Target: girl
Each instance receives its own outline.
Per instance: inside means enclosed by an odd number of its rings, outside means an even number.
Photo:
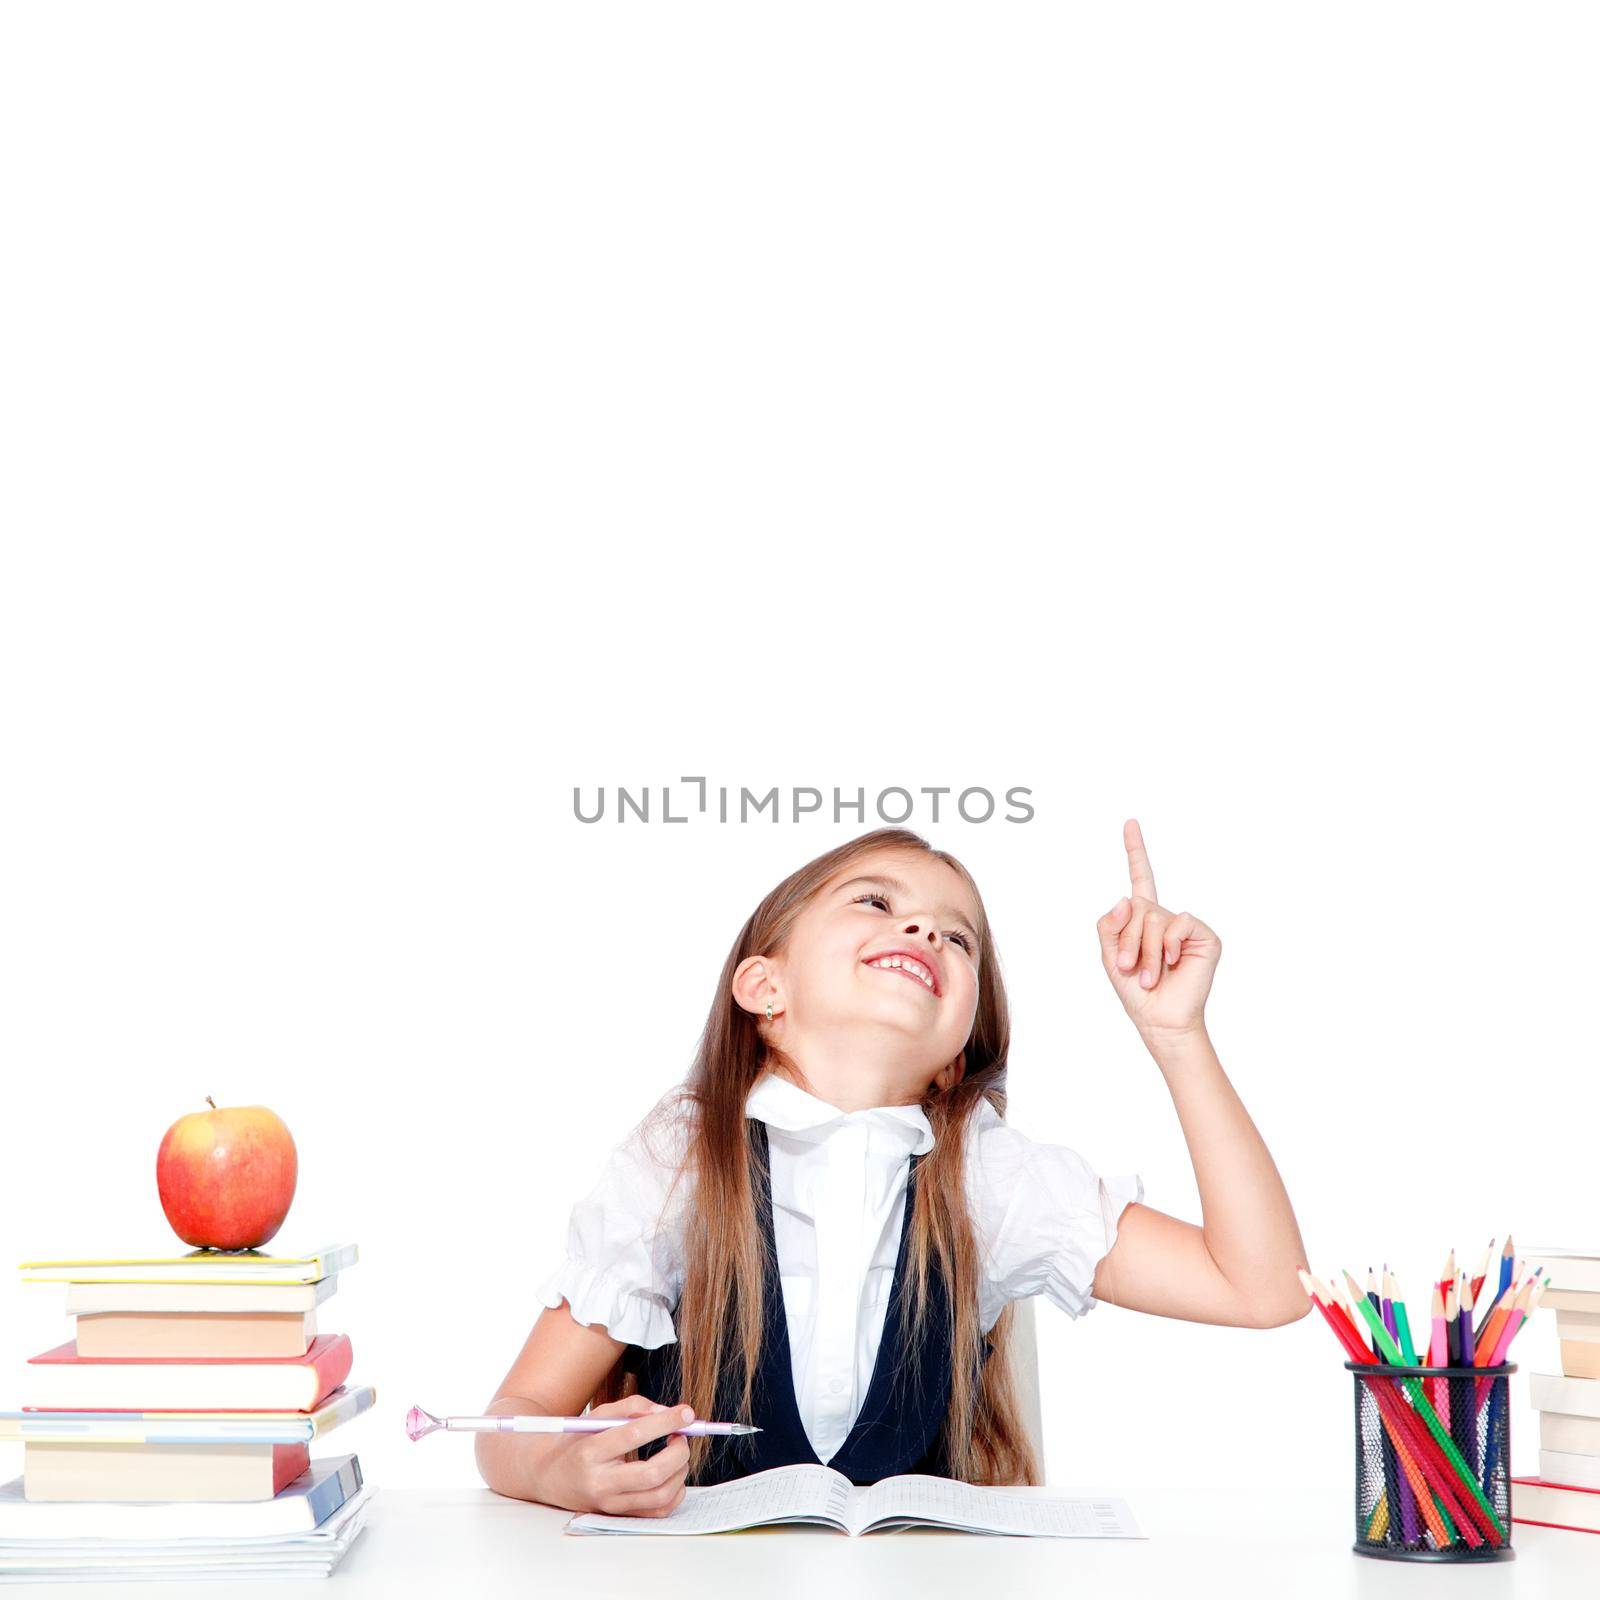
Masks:
[[[1214,1054],[1202,1018],[1221,942],[1198,918],[1162,908],[1136,820],[1123,828],[1132,888],[1097,924],[1104,970],[1169,1086],[1197,1177],[1204,1222],[1196,1226],[1144,1205],[1138,1177],[1102,1178],[1071,1148],[1034,1142],[1004,1121],[1010,1026],[998,955],[979,891],[960,863],[907,829],[882,828],[821,855],[771,891],[744,926],[727,960],[693,1068],[613,1154],[598,1185],[572,1212],[566,1259],[541,1287],[543,1310],[489,1411],[626,1416],[632,1420],[592,1435],[477,1434],[478,1468],[496,1492],[573,1509],[659,1517],[680,1504],[685,1488],[796,1462],[826,1462],[858,1484],[913,1471],[990,1484],[1039,1482],[1007,1358],[1013,1301],[1041,1293],[1075,1317],[1102,1301],[1160,1315],[1261,1329],[1292,1322],[1308,1310],[1294,1273],[1305,1255],[1289,1200],[1270,1155]],[[757,1424],[755,1434],[687,1438],[676,1431],[695,1416]]]

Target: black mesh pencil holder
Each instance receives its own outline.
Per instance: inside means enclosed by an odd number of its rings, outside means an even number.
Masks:
[[[1347,1363],[1355,1382],[1356,1472],[1356,1552],[1378,1558],[1432,1561],[1480,1561],[1512,1558],[1509,1405],[1509,1376],[1515,1364],[1486,1367],[1430,1367]]]

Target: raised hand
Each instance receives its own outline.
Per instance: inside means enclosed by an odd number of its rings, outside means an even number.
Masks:
[[[1154,877],[1137,820],[1131,818],[1123,825],[1132,891],[1096,922],[1105,970],[1131,1019],[1142,1032],[1169,1034],[1203,1028],[1204,1006],[1221,950],[1220,938],[1205,924],[1188,912],[1173,914],[1158,903]]]

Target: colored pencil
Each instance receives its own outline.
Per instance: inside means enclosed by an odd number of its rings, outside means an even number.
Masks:
[[[1338,1315],[1332,1293],[1305,1268],[1296,1268],[1297,1276],[1308,1296],[1316,1306],[1352,1360],[1365,1365],[1366,1352],[1360,1348],[1345,1320]]]
[[[1451,1285],[1445,1304],[1447,1342],[1450,1367],[1460,1367],[1465,1358],[1461,1346],[1460,1294],[1462,1285],[1459,1273],[1456,1282]],[[1455,1379],[1444,1379],[1440,1386],[1444,1394],[1444,1404],[1435,1408],[1447,1424],[1458,1449],[1463,1445],[1460,1411],[1457,1402],[1458,1392]]]
[[[1473,1301],[1476,1304],[1486,1277],[1493,1248],[1492,1237],[1485,1248],[1484,1255],[1479,1270],[1470,1281]]]
[[[1490,1364],[1496,1341],[1503,1325],[1509,1314],[1513,1296],[1509,1289],[1499,1299],[1475,1334],[1473,1364],[1481,1366]]]
[[[1386,1461],[1386,1470],[1392,1466],[1393,1485],[1398,1491],[1402,1536],[1405,1543],[1410,1546],[1418,1541],[1417,1512],[1408,1477],[1395,1458],[1395,1447],[1391,1444]],[[1403,1356],[1406,1346],[1399,1338],[1396,1304],[1392,1292],[1394,1284],[1385,1262],[1383,1279],[1382,1314],[1386,1328],[1400,1346]]]
[[[1512,1330],[1513,1336],[1538,1307],[1545,1294],[1551,1287],[1552,1281],[1548,1275],[1542,1278],[1536,1285],[1523,1316],[1519,1321],[1517,1327]]]
[[[1389,1430],[1385,1426],[1378,1438],[1378,1455],[1384,1470],[1384,1492],[1378,1506],[1384,1516],[1384,1534],[1392,1533],[1407,1541],[1417,1537],[1413,1529],[1395,1519],[1395,1507],[1400,1506],[1400,1459],[1395,1452],[1394,1440],[1389,1437]],[[1390,1333],[1394,1333],[1394,1309],[1374,1291],[1373,1270],[1369,1266],[1366,1270],[1366,1299],[1378,1302],[1378,1315]]]
[[[1460,1403],[1452,1408],[1458,1443],[1476,1475],[1479,1465],[1476,1438],[1476,1408],[1474,1401],[1476,1380],[1459,1380],[1453,1380],[1461,1386]],[[1458,1338],[1461,1366],[1472,1366],[1474,1351],[1473,1318],[1473,1296],[1470,1284],[1463,1277],[1459,1315],[1460,1328]]]
[[[1364,1535],[1368,1542],[1387,1542],[1386,1537],[1389,1527],[1387,1490],[1380,1497],[1367,1524]]]
[[[1449,1364],[1447,1329],[1443,1295],[1436,1282],[1432,1289],[1431,1312],[1431,1338],[1428,1364],[1441,1367]],[[1428,1386],[1436,1408],[1446,1403],[1445,1379],[1430,1379]]]
[[[1373,1364],[1382,1359],[1374,1355],[1364,1336],[1364,1324],[1360,1323],[1351,1310],[1342,1287],[1331,1280],[1325,1284],[1318,1278],[1317,1283],[1327,1294],[1331,1302],[1336,1308],[1355,1348],[1354,1358],[1364,1364]]]
[[[1501,1256],[1497,1298],[1504,1295],[1511,1284],[1514,1255],[1512,1237],[1508,1234]]]
[[[1407,1365],[1418,1365],[1417,1358],[1410,1328],[1406,1303],[1400,1292],[1396,1276],[1386,1271],[1385,1280],[1385,1291],[1391,1302],[1397,1327],[1400,1347]]]
[[[1391,1506],[1398,1504],[1400,1470],[1391,1445],[1384,1439],[1384,1464],[1388,1499]],[[1397,1338],[1392,1305],[1380,1292],[1379,1304],[1381,1320],[1392,1338]],[[1413,1535],[1408,1528],[1403,1534],[1408,1541]]]

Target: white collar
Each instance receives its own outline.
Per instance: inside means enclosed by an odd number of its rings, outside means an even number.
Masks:
[[[824,1130],[840,1122],[868,1122],[907,1142],[910,1154],[925,1155],[936,1143],[930,1122],[919,1106],[899,1105],[845,1112],[769,1070],[758,1079],[745,1102],[745,1114],[794,1134],[824,1136]]]

